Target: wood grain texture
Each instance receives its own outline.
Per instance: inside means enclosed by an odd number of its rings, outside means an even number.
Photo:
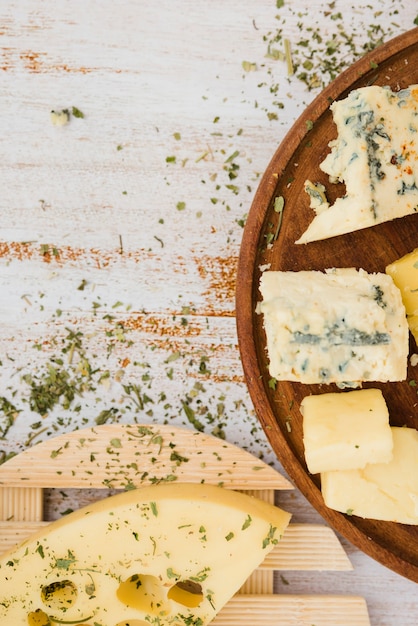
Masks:
[[[342,67],[378,41],[409,30],[416,17],[415,3],[384,0],[324,3],[319,0],[289,0],[279,9],[275,0],[211,0],[166,0],[65,2],[4,0],[0,7],[0,182],[0,461],[58,435],[99,424],[165,424],[199,429],[243,448],[285,474],[258,420],[244,379],[236,332],[235,305],[236,272],[243,229],[260,178],[290,127],[331,77],[323,63]],[[373,626],[416,626],[418,613],[415,584],[380,565],[340,536],[354,566],[354,571],[286,570],[285,580],[275,579],[281,594],[351,594],[366,598]],[[51,367],[83,381],[68,408],[61,401],[40,414],[31,404],[30,377],[42,383]],[[293,523],[324,527],[324,521],[298,489],[277,491],[277,501],[293,513]],[[89,489],[43,490],[48,521],[94,497]],[[71,117],[69,125],[57,127],[50,122],[50,110],[78,106],[85,118]],[[319,85],[310,90],[298,76],[304,62],[312,61]],[[282,54],[284,37],[289,40],[296,73],[290,76]],[[331,41],[335,49],[330,56],[325,45]],[[3,397],[15,407],[8,412]]]
[[[329,149],[327,144],[336,135],[328,103],[346,96],[348,91],[371,83],[401,88],[418,82],[418,29],[414,29],[366,56],[344,73],[316,98],[299,119],[275,154],[261,182],[254,200],[244,234],[237,279],[237,323],[243,362],[251,394],[258,414],[272,445],[286,469],[309,500],[334,527],[367,553],[401,574],[418,583],[418,527],[363,519],[338,513],[325,506],[320,490],[319,477],[310,475],[306,469],[302,436],[302,417],[299,409],[302,398],[311,393],[323,393],[337,390],[336,385],[308,385],[279,381],[275,390],[270,389],[263,320],[256,313],[260,267],[283,270],[322,269],[333,267],[358,267],[370,272],[384,272],[386,265],[416,247],[417,222],[415,215],[354,233],[303,246],[294,243],[312,218],[303,193],[305,179],[328,181],[320,174],[319,165]],[[415,379],[415,369],[410,365],[406,382],[372,385],[382,389],[388,408],[392,425],[418,427],[416,392],[410,381]],[[280,195],[285,198],[285,209],[279,239],[270,247],[263,245],[266,234],[278,218],[274,213],[274,198]],[[312,130],[307,123],[309,119],[313,124]]]
[[[165,425],[113,424],[75,431],[71,433],[52,438],[14,457],[0,467],[0,483],[9,489],[27,487],[47,488],[124,489],[171,480],[202,482],[202,480],[240,490],[293,489],[293,485],[273,468],[242,449],[209,435],[188,429]]]
[[[254,597],[237,595],[217,617],[213,623],[219,626],[234,625],[238,622],[248,626],[260,625],[273,626],[311,626],[318,623],[325,626],[366,626],[370,624],[365,603],[362,598],[350,597],[320,598],[313,596],[309,597],[291,596],[261,596],[258,603]]]
[[[0,552],[10,550],[47,524],[43,519],[43,487],[67,488],[77,487],[102,488],[100,496],[96,490],[96,499],[109,496],[116,489],[131,489],[164,481],[205,482],[241,491],[275,505],[275,489],[293,489],[292,485],[275,470],[240,448],[190,429],[181,429],[170,426],[129,425],[102,425],[92,429],[83,429],[51,439],[13,458],[0,466],[0,484],[8,486],[0,487]],[[227,614],[226,620],[252,619],[251,614],[257,611],[259,623],[273,619],[274,623],[285,624],[289,619],[300,620],[299,614],[304,614],[302,624],[314,619],[329,619],[330,607],[345,618],[347,625],[357,626],[359,602],[363,608],[361,624],[369,625],[366,603],[363,599],[342,598],[325,596],[322,603],[318,598],[280,598],[289,615],[272,616],[276,606],[269,601],[273,597],[275,571],[280,569],[349,570],[351,565],[334,533],[325,526],[299,525],[292,527],[282,548],[280,541],[267,560],[249,576],[238,593],[251,599],[244,610],[238,601]],[[33,468],[43,468],[40,473]]]

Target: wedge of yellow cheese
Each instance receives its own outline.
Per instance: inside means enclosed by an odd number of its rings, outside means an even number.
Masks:
[[[418,247],[416,249],[400,258],[387,266],[385,271],[391,278],[400,291],[402,300],[406,311],[409,328],[417,343],[418,343]]]
[[[371,388],[345,392],[306,396],[301,403],[301,412],[303,416],[303,437],[305,452],[305,458],[309,471],[314,474],[337,469],[359,469],[370,463],[382,463],[390,461],[392,457],[393,440],[389,420],[389,414],[382,392],[378,389]]]
[[[274,506],[241,493],[205,484],[162,483],[112,496],[71,514],[50,525],[0,560],[0,623],[9,626],[54,626],[58,624],[77,624],[85,626],[183,626],[206,626],[277,543],[289,522],[291,515]]]
[[[321,474],[321,487],[324,501],[327,506],[340,512],[365,518],[403,523],[413,525],[418,525],[418,431],[412,428],[400,427],[391,427],[394,445],[392,459],[389,463],[368,464],[364,469],[354,470],[328,471]]]

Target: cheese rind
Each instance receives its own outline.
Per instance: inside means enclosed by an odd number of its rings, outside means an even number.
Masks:
[[[370,463],[382,463],[390,461],[392,457],[393,440],[389,420],[389,415],[385,400],[380,390],[371,388],[339,393],[329,393],[307,396],[303,399],[300,407],[303,418],[303,438],[306,462],[309,471],[314,474],[332,470],[359,469]]]
[[[295,243],[300,244],[323,239],[354,231],[418,212],[418,85],[413,85],[396,93],[386,87],[370,86],[354,90],[344,99],[333,103],[330,107],[337,130],[337,139],[330,142],[331,151],[320,165],[320,169],[330,176],[330,182],[345,182],[346,194],[338,198],[331,207],[326,201],[319,203],[315,200],[310,205],[318,212],[307,229]],[[313,185],[307,180],[307,192]]]
[[[165,483],[126,492],[103,500],[69,515],[54,523],[2,558],[0,562],[0,624],[39,624],[44,617],[58,623],[109,624],[145,623],[180,626],[185,624],[205,626],[239,588],[250,574],[273,548],[289,523],[290,515],[275,506],[241,493],[205,484]]]
[[[321,474],[321,488],[325,503],[328,507],[341,512],[365,518],[403,523],[413,525],[418,525],[418,431],[412,428],[400,427],[391,427],[394,445],[392,459],[389,463],[369,464],[359,470],[346,470],[325,472]]]
[[[401,295],[406,311],[409,328],[418,344],[418,249],[416,249],[400,258],[387,266],[385,271],[392,279],[400,291]]]
[[[364,381],[393,381],[404,380],[406,376],[408,351],[408,327],[400,294],[390,277],[385,274],[371,274],[352,268],[340,268],[321,271],[304,271],[294,272],[266,271],[261,275],[260,288],[262,299],[257,306],[257,312],[263,314],[270,374],[275,379],[314,384],[335,382],[352,386]]]

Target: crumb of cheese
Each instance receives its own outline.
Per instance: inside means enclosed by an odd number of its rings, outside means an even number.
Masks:
[[[58,111],[52,110],[50,114],[50,118],[53,125],[56,126],[62,126],[67,125],[70,119],[70,114],[68,110],[69,109],[65,109]]]

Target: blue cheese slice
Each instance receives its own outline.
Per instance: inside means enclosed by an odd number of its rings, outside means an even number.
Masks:
[[[345,182],[346,193],[331,206],[322,194],[318,194],[318,186],[307,180],[304,187],[311,199],[311,206],[317,214],[306,230],[296,243],[300,244],[324,239],[369,227],[414,213],[418,211],[418,85],[413,85],[396,93],[387,87],[371,86],[353,90],[345,99],[332,103],[331,108],[338,135],[336,140],[329,143],[331,151],[320,165],[320,169],[330,176],[330,182]]]
[[[338,383],[342,386],[358,386],[364,381],[378,381],[383,382],[404,380],[406,376],[408,351],[408,326],[400,293],[390,276],[382,273],[369,274],[365,271],[352,268],[339,268],[324,271],[265,271],[260,278],[260,292],[263,298],[257,305],[257,312],[263,315],[270,375],[277,380],[294,381],[309,384]]]

